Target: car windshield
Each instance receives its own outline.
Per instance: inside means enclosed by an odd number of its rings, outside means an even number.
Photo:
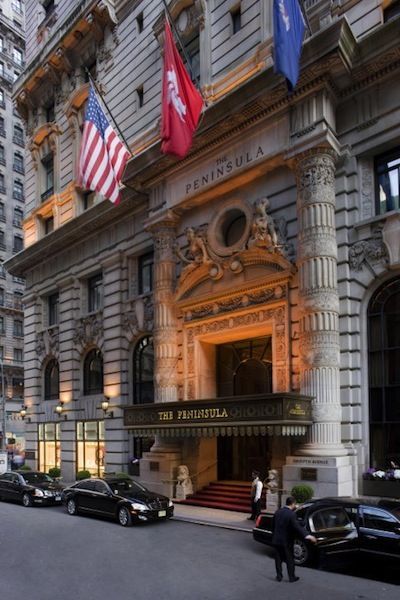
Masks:
[[[140,492],[146,491],[146,488],[137,482],[127,479],[115,480],[117,481],[108,482],[114,494],[119,494],[123,495],[130,494],[134,494]]]
[[[24,473],[23,475],[23,479],[24,479],[26,483],[34,484],[48,482],[53,482],[52,478],[48,475],[44,473],[36,472],[31,472],[29,473]]]

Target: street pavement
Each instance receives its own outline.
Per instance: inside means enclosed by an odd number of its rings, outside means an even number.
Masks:
[[[1,502],[0,507],[0,591],[2,600],[116,600],[128,598],[134,600],[247,600],[272,598],[276,600],[398,600],[400,596],[400,570],[398,565],[384,561],[378,565],[368,563],[350,567],[348,560],[323,566],[318,569],[298,568],[299,583],[275,582],[273,561],[267,548],[253,541],[251,532],[244,530],[203,525],[190,521],[190,514],[183,520],[138,525],[132,528],[123,528],[114,522],[97,518],[68,515],[63,507],[43,507],[25,508],[16,504]]]

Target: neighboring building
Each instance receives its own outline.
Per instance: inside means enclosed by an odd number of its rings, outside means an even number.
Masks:
[[[23,405],[24,391],[23,356],[23,321],[22,298],[24,287],[24,279],[8,273],[4,267],[4,261],[23,249],[23,221],[25,201],[24,193],[25,161],[25,137],[23,123],[13,104],[12,95],[14,82],[23,71],[25,54],[24,25],[24,3],[13,0],[1,2],[0,23],[0,396],[3,395],[3,376],[5,398],[7,447],[10,456],[22,453],[24,449],[24,424],[19,414]],[[4,409],[0,403],[0,412]]]
[[[26,277],[25,330],[27,433],[31,464],[45,470],[57,463],[68,481],[83,467],[94,473],[128,470],[134,456],[143,482],[171,493],[179,464],[188,465],[197,488],[213,479],[248,479],[252,468],[281,470],[284,488],[312,478],[316,494],[353,494],[360,488],[362,471],[371,465],[383,467],[400,458],[400,382],[397,365],[400,348],[400,214],[399,210],[400,110],[399,2],[305,0],[312,31],[303,48],[301,76],[295,91],[289,95],[284,80],[273,72],[272,41],[272,0],[201,2],[173,0],[169,5],[208,103],[190,154],[182,161],[161,154],[159,137],[163,31],[163,4],[135,0],[27,2],[27,67],[14,96],[27,124],[30,150],[27,156],[27,211],[24,223],[25,249],[6,263],[8,269],[17,277]],[[76,164],[88,87],[85,67],[94,75],[133,152],[124,177],[123,200],[118,207],[76,187]]]

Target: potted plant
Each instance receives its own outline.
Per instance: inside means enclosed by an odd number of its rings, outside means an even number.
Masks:
[[[81,470],[77,472],[76,479],[78,481],[85,479],[87,479],[91,477],[91,473],[87,470]]]
[[[391,468],[386,470],[373,468],[369,468],[363,475],[363,493],[366,495],[377,496],[400,497],[400,468]]]
[[[312,487],[308,485],[304,484],[300,484],[293,487],[291,491],[291,494],[295,499],[297,503],[301,504],[309,500],[313,497],[314,491]]]

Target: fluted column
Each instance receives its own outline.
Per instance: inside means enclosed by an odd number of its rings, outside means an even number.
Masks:
[[[152,226],[150,230],[153,236],[155,253],[154,258],[153,290],[154,300],[154,325],[153,334],[155,358],[155,373],[154,378],[156,402],[178,401],[178,389],[177,366],[178,359],[177,326],[176,314],[173,300],[176,274],[176,261],[174,249],[176,237],[176,227],[177,219],[175,215],[171,215],[163,221]]]
[[[330,456],[345,455],[346,451],[341,443],[341,414],[339,373],[340,359],[339,332],[339,300],[337,284],[337,250],[335,216],[335,165],[336,155],[333,151],[324,148],[311,150],[296,159],[298,235],[299,304],[300,314],[299,340],[300,356],[300,383],[301,393],[313,396],[313,424],[309,432],[308,441],[300,452],[307,455]]]

